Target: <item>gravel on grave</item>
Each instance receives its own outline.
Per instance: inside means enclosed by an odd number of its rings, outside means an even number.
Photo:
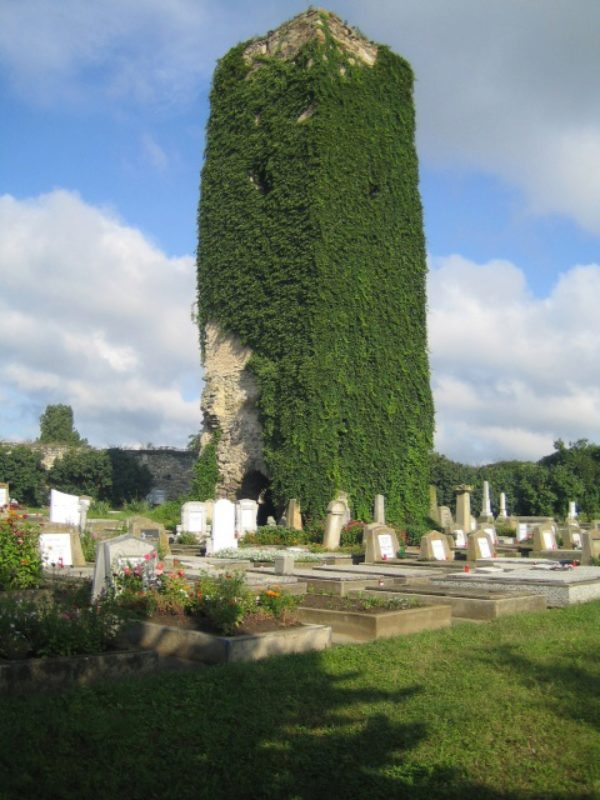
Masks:
[[[243,622],[232,635],[236,636],[272,632],[300,626],[303,625],[289,613],[284,620],[278,620],[268,615],[256,613],[247,615]],[[163,615],[156,614],[151,617],[141,621],[169,627],[218,635],[225,635],[212,625],[208,619],[183,614]]]
[[[342,597],[337,595],[333,595],[314,593],[309,593],[301,599],[299,605],[306,608],[310,608],[343,611],[357,612],[369,614],[376,614],[384,612],[403,610],[417,607],[418,603],[412,598],[394,598],[393,603],[387,604],[378,604],[372,605],[368,598],[366,603],[364,599],[353,597]]]

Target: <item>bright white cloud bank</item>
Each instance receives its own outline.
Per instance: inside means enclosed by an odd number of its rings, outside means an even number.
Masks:
[[[571,441],[582,438],[600,442],[600,338],[597,332],[597,311],[600,298],[600,265],[577,266],[562,275],[547,298],[535,298],[528,292],[524,275],[516,266],[500,260],[478,265],[457,256],[432,260],[429,281],[429,333],[433,387],[437,421],[436,448],[456,460],[478,463],[514,458],[536,459],[551,452],[556,437]]]
[[[21,201],[9,196],[0,197],[0,391],[0,438],[38,435],[38,417],[48,403],[67,403],[73,407],[78,431],[96,445],[143,443],[182,445],[199,427],[200,369],[196,330],[189,317],[195,293],[193,258],[167,258],[138,231],[126,226],[108,211],[87,205],[76,193],[56,191],[32,200]],[[561,276],[547,299],[530,295],[523,272],[508,261],[496,261],[481,265],[453,256],[432,260],[429,282],[429,337],[437,426],[436,449],[454,459],[477,464],[507,458],[537,458],[552,451],[553,439],[600,441],[600,338],[597,332],[597,309],[600,298],[600,265],[576,266]]]
[[[77,430],[95,445],[143,443],[182,445],[200,427],[199,399],[200,369],[197,334],[189,313],[195,294],[195,270],[192,257],[170,258],[151,244],[142,234],[119,221],[108,211],[88,206],[78,195],[65,191],[55,191],[32,200],[20,201],[8,195],[0,197],[0,377],[0,438],[9,439],[14,433],[33,438],[39,433],[38,417],[48,403],[67,403],[73,407]]]

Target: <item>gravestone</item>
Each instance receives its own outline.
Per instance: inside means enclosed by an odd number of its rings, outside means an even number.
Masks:
[[[396,558],[399,549],[399,545],[396,533],[392,528],[376,523],[371,523],[364,528],[363,539],[365,546],[365,563],[371,563],[390,560]]]
[[[343,524],[346,525],[352,520],[352,516],[350,507],[348,494],[344,491],[339,491],[335,498],[335,501],[343,503],[344,507]]]
[[[345,521],[346,506],[342,501],[334,500],[328,504],[326,523],[323,542],[324,547],[328,550],[336,550],[340,545],[341,534]]]
[[[419,558],[422,560],[435,561],[453,561],[453,555],[445,535],[437,531],[431,531],[421,538],[420,547],[420,554]]]
[[[498,542],[497,537],[496,531],[494,526],[490,525],[482,525],[481,528],[483,531],[489,535],[494,545]]]
[[[553,550],[557,549],[556,537],[552,529],[548,526],[536,526],[533,530],[533,552],[539,552]]]
[[[535,517],[520,517],[516,518],[516,541],[522,541],[532,538],[534,528],[540,526],[546,527],[549,526],[554,526],[552,530],[555,530],[554,520],[550,517]]]
[[[480,520],[483,522],[493,521],[493,517],[491,507],[489,486],[489,482],[486,480],[483,481],[482,506],[480,517]]]
[[[572,522],[576,522],[578,516],[576,508],[576,504],[574,501],[570,501],[569,503],[568,520]]]
[[[582,547],[581,530],[576,526],[569,525],[562,531],[563,543],[563,549],[579,549]]]
[[[207,526],[207,511],[205,502],[194,501],[190,501],[183,504],[181,510],[181,528],[183,532],[205,535]]]
[[[255,532],[257,529],[257,525],[258,503],[251,499],[241,499],[236,505],[236,529],[241,537],[247,532]]]
[[[473,487],[465,484],[455,487],[456,497],[456,526],[466,532],[470,532],[473,528],[473,522],[470,507],[470,495]]]
[[[471,561],[475,561],[483,559],[490,559],[494,558],[494,546],[491,537],[481,528],[467,536],[467,560]]]
[[[301,514],[300,505],[297,499],[290,499],[286,509],[285,516],[287,523],[287,527],[297,530],[302,530],[303,528]]]
[[[128,533],[132,536],[153,543],[154,547],[161,550],[161,555],[165,555],[170,554],[169,535],[163,525],[147,517],[139,516],[134,516],[129,519],[128,524]]]
[[[504,520],[507,518],[506,496],[504,492],[501,492],[500,495],[499,505],[500,505],[498,516],[499,519]]]
[[[45,567],[54,566],[62,567],[73,566],[77,567],[85,566],[85,559],[83,554],[79,532],[70,526],[60,526],[49,523],[44,526],[40,534],[39,545],[42,561]]]
[[[121,571],[128,564],[134,567],[143,563],[151,578],[154,573],[156,560],[156,548],[150,543],[130,535],[126,534],[100,543],[97,549],[92,586],[92,602],[98,599],[104,590],[108,590],[113,584],[113,573]]]
[[[465,532],[461,529],[455,529],[451,531],[451,535],[454,541],[454,546],[457,548],[467,548],[467,538]]]
[[[294,556],[290,553],[283,553],[275,556],[274,563],[274,574],[279,575],[291,575],[294,571]]]
[[[269,527],[276,527],[277,523],[274,517],[272,516],[268,516],[267,519],[266,525]]]
[[[438,524],[440,524],[440,515],[438,506],[437,493],[437,487],[431,483],[429,486],[429,507],[428,514],[431,519]]]
[[[450,508],[446,506],[439,506],[439,523],[444,530],[450,530],[454,525],[454,520]]]
[[[9,505],[10,498],[9,489],[9,484],[4,482],[0,484],[0,508],[4,507]]]
[[[84,531],[86,529],[87,519],[87,515],[90,507],[93,501],[93,498],[88,496],[79,496],[79,504],[80,518],[79,525],[80,531]]]
[[[374,522],[380,524],[385,525],[385,498],[383,494],[379,494],[375,496],[374,507]]]
[[[77,496],[61,492],[51,488],[50,497],[50,522],[73,525],[79,528],[81,519],[80,498]]]
[[[236,534],[235,504],[225,498],[220,498],[215,502],[213,511],[212,532],[211,536],[212,552],[216,553],[224,549],[238,547],[238,542]]]
[[[600,530],[592,530],[590,531],[582,531],[581,534],[582,550],[581,563],[584,565],[588,565],[592,563],[592,559],[596,560],[600,560]]]

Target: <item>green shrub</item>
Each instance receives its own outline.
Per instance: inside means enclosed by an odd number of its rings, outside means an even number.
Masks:
[[[246,533],[240,540],[240,547],[246,547],[272,545],[286,546],[305,545],[322,541],[316,538],[318,534],[313,531],[301,531],[286,527],[280,526],[259,526],[255,532]]]
[[[0,446],[0,482],[9,482],[11,495],[21,503],[30,506],[41,506],[47,501],[46,472],[41,462],[40,453],[23,445],[11,446]]]
[[[20,589],[36,587],[40,584],[42,576],[42,562],[39,549],[39,526],[28,523],[26,515],[20,515],[10,512],[7,518],[0,519],[0,589]]]
[[[271,587],[259,593],[258,600],[258,607],[267,614],[281,621],[286,621],[287,617],[297,608],[299,601],[299,597],[286,593],[275,587]]]
[[[341,533],[340,542],[340,547],[353,547],[362,546],[364,530],[364,523],[356,520],[351,520],[343,529]]]
[[[148,512],[148,517],[162,524],[167,528],[174,531],[176,527],[181,521],[181,510],[182,500],[171,500],[157,506]]]
[[[95,562],[96,554],[97,540],[92,532],[87,530],[82,533],[80,538],[83,555],[86,562]]]
[[[7,658],[18,658],[100,653],[106,650],[113,641],[123,619],[109,603],[80,607],[47,601],[38,603],[2,598],[0,602],[0,656]]]
[[[62,457],[56,460],[48,473],[48,482],[51,487],[64,492],[79,495],[87,495],[95,499],[106,499],[109,495],[112,488],[112,470],[110,461],[106,451],[95,450],[88,448],[67,451]]]
[[[241,623],[245,615],[256,607],[256,599],[245,584],[245,576],[243,571],[214,577],[204,577],[198,582],[193,609],[194,613],[206,617],[214,626],[216,630],[227,635],[232,634]]]
[[[198,545],[198,539],[196,535],[192,533],[186,532],[182,532],[178,537],[178,543],[184,545]]]

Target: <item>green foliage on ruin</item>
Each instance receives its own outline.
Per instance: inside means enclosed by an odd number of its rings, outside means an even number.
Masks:
[[[211,440],[204,446],[194,466],[194,476],[192,482],[190,494],[191,499],[199,501],[206,501],[215,497],[215,489],[220,477],[217,459],[217,449],[221,436],[221,431],[217,430],[212,436]]]
[[[432,442],[433,414],[426,340],[426,261],[414,135],[413,78],[409,63],[381,46],[373,68],[354,62],[324,31],[326,41],[310,40],[292,61],[266,56],[251,68],[243,59],[244,44],[232,49],[220,62],[214,77],[199,217],[199,320],[202,331],[208,320],[235,334],[255,352],[250,364],[258,379],[266,458],[276,500],[298,497],[309,517],[320,517],[338,489],[348,491],[355,517],[370,519],[374,494],[386,494],[389,520],[410,525],[425,518],[427,510],[428,457]]]

